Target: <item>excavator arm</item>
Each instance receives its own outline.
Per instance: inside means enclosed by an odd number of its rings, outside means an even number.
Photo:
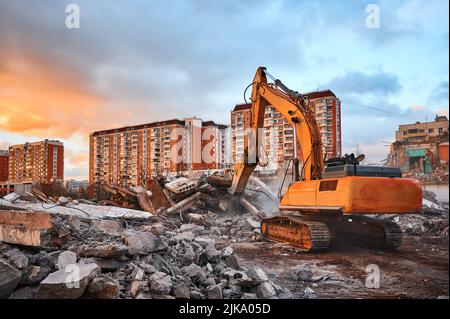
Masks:
[[[235,164],[234,173],[231,190],[233,194],[238,194],[244,191],[250,176],[258,164],[260,151],[262,142],[261,140],[262,134],[258,134],[258,129],[262,129],[264,124],[264,115],[266,106],[272,105],[289,123],[294,129],[295,138],[294,151],[294,175],[296,180],[302,179],[309,180],[320,179],[324,164],[322,152],[322,145],[319,128],[315,120],[314,111],[307,106],[302,95],[289,89],[279,80],[273,79],[274,83],[267,83],[267,76],[272,77],[266,71],[266,67],[259,67],[256,72],[252,84],[251,130],[244,137],[244,154],[241,162]],[[300,178],[298,172],[299,154],[302,164],[302,173]]]

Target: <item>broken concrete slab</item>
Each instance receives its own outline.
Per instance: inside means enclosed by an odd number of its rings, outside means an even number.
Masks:
[[[261,268],[257,267],[251,267],[246,273],[248,277],[252,279],[252,284],[254,285],[258,285],[269,280],[266,274]]]
[[[10,295],[8,299],[28,299],[26,300],[34,299],[36,288],[37,287],[25,286],[27,287],[23,287],[16,290]]]
[[[221,252],[215,248],[214,244],[210,244],[206,246],[205,251],[204,251],[208,260],[212,262],[218,262],[220,258]]]
[[[101,268],[102,272],[108,272],[115,271],[119,269],[125,265],[125,262],[117,260],[118,259],[112,258],[103,258],[93,257],[92,260],[95,263]]]
[[[93,246],[83,245],[79,246],[77,250],[78,255],[82,257],[98,257],[102,258],[109,257],[120,257],[128,254],[129,252],[128,247],[122,244],[103,244],[101,245]]]
[[[255,229],[259,229],[260,227],[260,222],[254,221],[253,219],[249,218],[246,219],[246,220],[249,225],[253,228]]]
[[[57,263],[56,265],[59,270],[64,269],[65,269],[66,266],[70,264],[75,264],[77,261],[77,254],[71,251],[62,251],[58,256]]]
[[[131,254],[136,254],[145,255],[154,252],[159,251],[164,249],[165,247],[164,243],[156,236],[149,232],[140,232],[127,230],[127,231],[122,232],[122,238],[128,247]]]
[[[30,286],[38,284],[46,278],[51,272],[52,271],[48,268],[38,266],[30,265],[32,266],[28,266],[24,272],[21,280],[20,285],[25,285]]]
[[[129,290],[128,293],[133,298],[138,296],[141,291],[147,287],[148,290],[148,285],[147,281],[138,280],[134,280],[131,285]]]
[[[53,227],[51,214],[37,211],[29,211],[25,212],[19,211],[0,211],[0,241],[8,243],[37,247],[50,244],[48,243],[54,238],[50,235],[50,231]]]
[[[208,287],[206,291],[207,291],[208,299],[223,299],[222,289],[223,290],[222,284],[216,284]]]
[[[244,293],[242,294],[240,299],[258,299],[257,294],[255,293]]]
[[[266,281],[258,285],[256,292],[257,297],[260,299],[268,299],[277,295],[274,288],[270,283]]]
[[[95,278],[89,283],[83,296],[83,297],[99,299],[118,299],[119,293],[119,282],[116,280],[104,275],[100,275],[99,277]]]
[[[122,232],[123,229],[120,223],[115,221],[109,220],[101,220],[93,219],[92,222],[92,226],[99,230],[100,231],[106,234],[114,236],[120,236]]]
[[[76,299],[81,297],[90,281],[100,274],[100,268],[94,263],[84,264],[78,263],[66,266],[64,270],[59,270],[48,275],[40,284],[36,292],[36,298],[41,299]]]
[[[15,248],[6,252],[5,255],[13,265],[19,269],[23,269],[27,267],[29,262],[29,258],[17,248]]]
[[[152,293],[158,294],[165,295],[169,294],[172,288],[172,281],[170,277],[170,276],[163,272],[158,271],[151,275],[149,281],[150,289]]]
[[[173,287],[173,294],[176,298],[181,299],[190,299],[190,291],[188,285],[187,285],[183,282],[182,282],[175,284]]]
[[[235,269],[240,269],[241,267],[240,268],[239,260],[236,255],[233,255],[226,257],[225,262],[227,265]]]
[[[304,292],[304,296],[302,296],[306,299],[316,299],[317,297],[316,292],[315,294],[314,290],[309,287],[307,287]]]
[[[15,289],[20,282],[21,281],[22,273],[5,260],[0,258],[0,299],[8,298]]]

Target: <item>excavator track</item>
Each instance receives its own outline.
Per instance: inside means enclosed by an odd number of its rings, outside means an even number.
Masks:
[[[309,251],[318,251],[325,250],[332,246],[348,245],[387,250],[394,250],[399,248],[402,243],[402,232],[399,226],[394,222],[383,220],[379,220],[363,216],[344,216],[320,219],[320,217],[312,219],[308,216],[291,216],[287,215],[263,219],[261,223],[261,232],[263,236],[269,240],[278,242],[287,243],[293,246]]]
[[[314,251],[325,250],[329,247],[330,239],[330,233],[326,224],[321,222],[313,221],[306,221],[299,217],[287,216],[278,216],[276,217],[263,219],[261,222],[261,232],[267,239],[279,242],[287,243],[293,246],[309,251]]]
[[[385,220],[379,220],[368,217],[362,216],[349,216],[354,224],[353,229],[357,227],[364,230],[368,236],[365,236],[360,243],[364,246],[366,246],[379,249],[392,250],[398,249],[402,243],[402,239],[403,235],[399,225],[394,222]]]

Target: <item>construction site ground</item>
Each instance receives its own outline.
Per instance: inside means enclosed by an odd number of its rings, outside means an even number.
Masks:
[[[319,298],[434,298],[441,296],[448,296],[449,286],[449,266],[448,243],[445,237],[425,234],[418,236],[405,234],[402,247],[396,251],[383,251],[352,247],[338,247],[328,251],[319,253],[304,252],[284,244],[268,242],[248,243],[235,243],[233,249],[244,265],[251,267],[256,265],[264,269],[270,278],[279,285],[290,289],[295,298],[301,298],[306,288],[311,287]],[[344,277],[344,281],[333,281],[328,280],[315,283],[293,280],[292,268],[301,262],[310,264],[318,267],[331,266]],[[365,283],[368,274],[365,270],[368,264],[376,264],[380,269],[381,276],[380,283],[380,288],[366,288]]]

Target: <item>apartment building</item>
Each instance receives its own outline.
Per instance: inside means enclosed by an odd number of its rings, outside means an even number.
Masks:
[[[264,127],[263,142],[268,164],[265,168],[257,167],[257,170],[264,170],[270,173],[287,167],[289,160],[293,158],[294,152],[294,143],[295,139],[292,126],[289,123],[274,107],[268,106],[265,111],[264,120]],[[305,100],[312,109],[316,112],[317,122],[319,126],[323,144],[324,152],[330,158],[341,156],[341,112],[340,101],[330,89],[325,91],[312,92],[304,95]],[[251,119],[251,104],[240,104],[235,106],[231,114],[231,141],[232,157],[235,161],[239,161],[244,150],[244,132],[246,128],[250,127]]]
[[[0,150],[0,182],[7,181],[8,177],[8,168],[9,158],[9,154],[7,150]]]
[[[89,181],[85,180],[83,180],[81,181],[72,179],[70,180],[65,181],[65,186],[66,190],[70,193],[76,193],[81,189],[86,189],[86,191],[89,187]]]
[[[413,124],[408,124],[400,125],[399,128],[395,133],[397,142],[420,142],[432,139],[445,134],[448,134],[449,125],[449,121],[446,116],[440,116],[436,115],[435,120],[431,122],[420,122],[418,121]]]
[[[227,164],[227,135],[228,127],[211,121],[205,122],[195,117],[182,120],[176,119],[108,130],[90,133],[90,151],[89,180],[90,184],[104,183],[120,185],[126,184],[139,185],[155,175],[175,172],[222,168]]]
[[[316,115],[316,120],[320,130],[323,146],[324,154],[328,160],[329,159],[342,156],[342,146],[341,139],[342,135],[341,122],[341,102],[331,90],[324,90],[304,94],[305,101],[307,102],[309,107],[315,111]]]
[[[59,141],[45,139],[47,140],[42,141],[9,146],[8,180],[10,182],[33,182],[50,183],[56,181],[63,181],[64,173],[64,150],[63,143]]]
[[[448,167],[448,161],[449,121],[446,116],[440,116],[436,115],[434,122],[416,122],[413,124],[408,124],[400,125],[398,130],[395,133],[396,141],[391,144],[387,162],[387,165],[392,166],[399,167],[404,171],[411,169],[418,169],[426,174],[432,172],[435,168],[446,164]]]

